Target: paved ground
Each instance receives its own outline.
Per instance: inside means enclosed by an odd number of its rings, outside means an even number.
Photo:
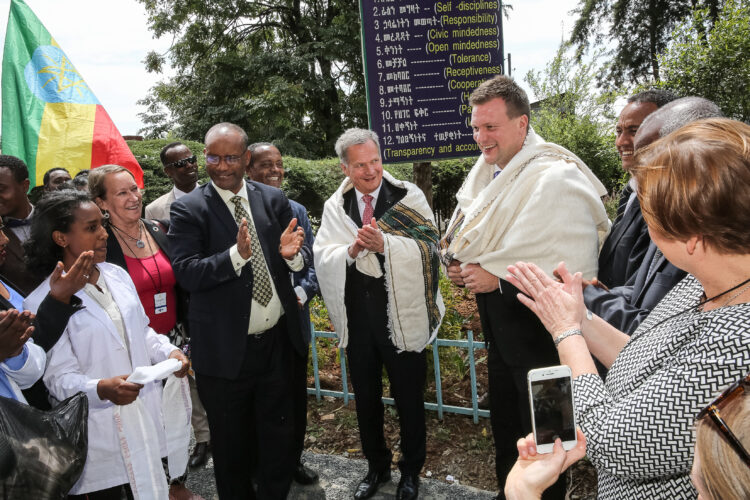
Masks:
[[[347,458],[335,455],[310,454],[306,452],[303,457],[305,464],[319,473],[320,479],[318,484],[304,487],[294,484],[288,498],[294,500],[328,500],[351,499],[355,486],[368,470],[366,460]],[[493,499],[496,493],[461,485],[449,484],[443,481],[422,478],[420,484],[420,498],[436,500]],[[187,483],[188,487],[208,500],[218,500],[213,473],[213,463],[210,457],[207,464],[203,468],[191,470]],[[394,472],[391,483],[383,486],[373,498],[377,500],[394,499],[399,478],[399,472]]]

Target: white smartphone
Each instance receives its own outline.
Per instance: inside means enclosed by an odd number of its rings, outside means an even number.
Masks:
[[[551,453],[556,439],[560,437],[564,449],[569,450],[575,447],[577,443],[576,424],[573,408],[573,397],[571,371],[568,366],[563,365],[531,370],[528,374],[528,385],[533,429],[536,446],[539,453]]]

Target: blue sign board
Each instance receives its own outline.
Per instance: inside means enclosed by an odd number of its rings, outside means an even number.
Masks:
[[[369,126],[379,135],[383,161],[391,163],[429,161],[434,159],[474,156],[480,152],[472,136],[468,98],[474,88],[484,81],[503,72],[503,44],[500,0],[450,0],[446,1],[412,0],[360,0],[363,51],[367,91]]]

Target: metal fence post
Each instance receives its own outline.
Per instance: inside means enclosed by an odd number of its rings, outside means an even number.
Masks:
[[[350,395],[348,389],[347,375],[346,368],[346,359],[345,352],[343,348],[339,348],[339,352],[342,378],[343,390],[344,404],[347,405],[349,401]]]
[[[450,413],[473,416],[474,423],[478,423],[478,417],[489,418],[489,411],[478,407],[478,400],[476,375],[475,350],[485,348],[485,343],[473,341],[473,332],[469,331],[466,340],[434,339],[432,346],[434,364],[436,395],[436,403],[425,401],[424,406],[426,410],[437,411],[439,417],[442,421],[444,413]],[[472,407],[467,407],[444,404],[443,399],[439,351],[440,347],[455,347],[468,350],[472,392]],[[318,352],[316,338],[326,338],[336,340],[338,336],[333,332],[320,332],[312,330],[312,350],[315,388],[307,388],[309,394],[315,394],[318,401],[323,396],[343,398],[345,404],[356,399],[356,394],[348,390],[348,378],[346,370],[346,355],[344,349],[339,348],[338,352],[341,369],[342,391],[322,389],[320,385],[319,363],[317,358]],[[394,405],[393,398],[382,398],[384,404]]]
[[[468,350],[470,365],[470,375],[472,399],[473,421],[476,425],[478,422],[478,402],[477,385],[475,364],[473,332],[469,329],[467,332],[468,346]]]
[[[436,338],[432,345],[436,388],[436,393],[437,407],[438,417],[441,421],[443,418],[443,405],[440,368],[440,363],[438,351],[438,345],[440,341]]]
[[[311,339],[312,359],[314,375],[314,383],[316,399],[319,402],[321,399],[321,392],[319,376],[319,372],[317,350],[317,344],[316,339],[317,337],[317,333],[311,323]]]

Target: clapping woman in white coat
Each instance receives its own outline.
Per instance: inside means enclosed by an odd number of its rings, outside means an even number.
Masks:
[[[140,498],[167,498],[167,486],[160,458],[167,454],[161,402],[162,386],[158,380],[144,385],[127,382],[126,378],[138,367],[152,365],[170,358],[178,359],[182,365],[176,375],[181,378],[187,373],[188,361],[182,352],[148,326],[149,322],[129,275],[119,267],[105,263],[107,234],[102,224],[102,213],[86,194],[74,191],[60,191],[44,197],[36,207],[27,254],[29,266],[39,272],[51,273],[59,260],[67,271],[82,252],[93,251],[95,265],[83,289],[77,293],[83,305],[70,319],[62,337],[49,352],[44,381],[52,397],[62,400],[80,391],[86,393],[89,403],[87,460],[83,473],[71,491],[71,498],[106,499],[119,498],[124,490],[131,499],[134,489]],[[45,280],[25,301],[25,306],[33,312],[49,290],[49,280]],[[159,436],[152,442],[142,436]]]

